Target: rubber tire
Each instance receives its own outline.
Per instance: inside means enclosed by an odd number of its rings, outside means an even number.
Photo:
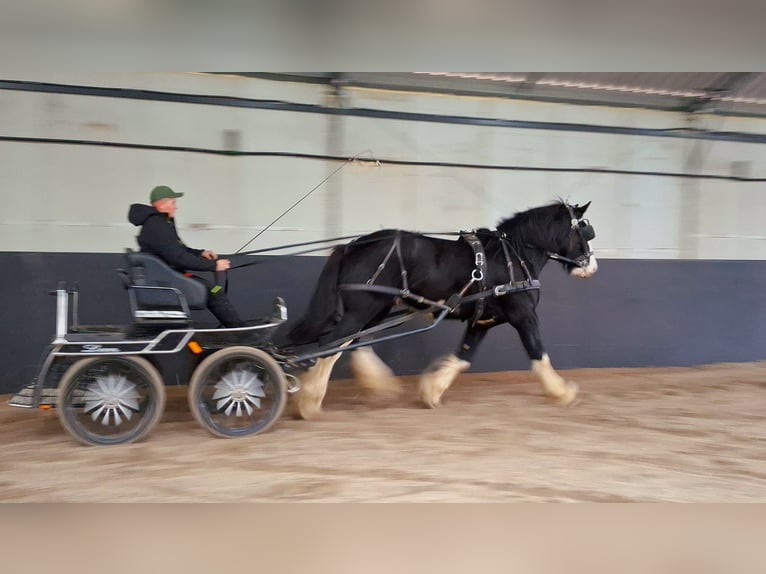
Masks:
[[[58,417],[65,430],[83,444],[88,445],[109,445],[133,443],[146,437],[159,422],[164,411],[166,396],[164,382],[158,370],[147,360],[139,356],[121,356],[93,357],[77,361],[67,369],[58,386],[58,393],[56,407]],[[100,362],[116,360],[130,362],[142,374],[145,381],[149,383],[149,389],[150,403],[148,407],[148,412],[141,421],[135,432],[118,440],[106,438],[99,439],[97,434],[82,432],[80,427],[70,417],[71,412],[66,404],[67,398],[79,375],[85,370]]]
[[[268,354],[260,349],[244,346],[234,346],[217,351],[204,359],[193,372],[190,382],[187,396],[189,407],[195,420],[212,434],[222,438],[234,438],[264,433],[272,427],[281,416],[287,403],[287,382],[283,371],[276,361]],[[229,432],[215,427],[206,415],[207,411],[204,407],[200,398],[203,387],[211,371],[216,368],[219,362],[229,359],[237,355],[247,355],[254,361],[260,363],[277,384],[278,388],[276,400],[278,404],[275,412],[268,421],[260,426],[256,425],[251,429]]]

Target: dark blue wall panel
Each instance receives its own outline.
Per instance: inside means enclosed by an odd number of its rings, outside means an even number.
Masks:
[[[718,362],[766,360],[766,261],[742,261],[601,260],[599,272],[590,280],[569,279],[558,264],[550,263],[543,272],[540,311],[543,338],[554,365],[559,368],[602,367],[683,366]],[[33,377],[40,353],[55,331],[55,299],[48,294],[60,280],[79,284],[81,324],[122,324],[129,319],[127,296],[114,269],[124,265],[122,254],[0,253],[3,280],[0,284],[0,393],[14,392]],[[230,272],[230,295],[243,316],[254,317],[269,313],[274,296],[284,296],[292,321],[304,310],[324,260],[319,257],[266,257],[260,264]],[[376,346],[378,353],[400,375],[420,372],[433,358],[457,349],[464,326],[447,320],[432,331]],[[528,362],[515,331],[507,326],[499,326],[489,334],[471,369],[478,372],[528,369]],[[167,382],[184,383],[188,373],[171,360],[163,371]],[[341,359],[335,377],[348,377],[347,361]],[[198,318],[213,321],[205,311]]]

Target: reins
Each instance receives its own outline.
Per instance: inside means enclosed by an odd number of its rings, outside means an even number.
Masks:
[[[253,241],[268,230],[283,217],[307,198],[326,182],[348,165],[358,160],[361,155],[367,153],[371,154],[371,150],[364,150],[347,159],[342,164],[305,194],[259,232],[236,251],[234,255],[238,254]],[[374,158],[367,161],[373,161],[379,166],[380,162]]]
[[[342,241],[350,239],[355,240],[354,245],[362,245],[372,243],[386,239],[387,238],[378,238],[359,241],[365,234],[341,236],[326,239],[289,244],[230,254],[219,255],[220,258],[230,258],[249,255],[264,254],[275,252],[290,248],[329,243]],[[280,254],[284,256],[294,256],[325,251],[340,246],[349,244],[336,243],[336,244],[323,246],[289,253]],[[461,232],[422,232],[421,235],[428,236],[459,236]],[[256,265],[265,262],[264,261],[253,261],[231,266],[230,270]]]
[[[477,303],[470,323],[475,325],[484,315],[487,298],[540,289],[540,281],[533,277],[526,263],[516,250],[505,232],[497,230],[480,229],[455,232],[420,232],[420,236],[458,236],[470,246],[474,254],[474,267],[466,284],[443,303],[430,300],[423,296],[411,293],[408,284],[408,274],[404,264],[401,248],[401,230],[395,230],[390,248],[370,278],[364,283],[338,285],[339,290],[354,291],[363,291],[396,297],[402,301],[426,305],[433,309],[447,307],[450,313],[455,313],[460,305]],[[341,241],[353,240],[345,244],[345,248],[389,240],[391,236],[362,239],[363,235],[348,235],[326,239],[296,243],[232,254],[244,256],[269,253],[297,247],[318,246],[282,255],[294,256],[323,251],[341,246]],[[570,216],[570,243],[575,236],[581,241],[584,253],[575,260],[527,243],[527,247],[543,251],[547,258],[584,268],[588,265],[590,254],[587,239],[592,238],[593,231],[588,221],[577,218],[569,204],[564,202]],[[504,257],[508,275],[508,282],[489,287],[485,284],[487,260],[483,244],[477,235],[485,235],[498,241]],[[399,262],[401,288],[374,284],[393,257]],[[516,280],[514,272],[514,261],[517,261],[524,274],[524,279]],[[229,268],[238,269],[265,262],[261,260],[243,263]],[[477,292],[466,295],[472,287],[477,287]]]

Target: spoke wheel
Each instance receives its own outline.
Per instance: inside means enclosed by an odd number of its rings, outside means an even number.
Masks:
[[[154,428],[161,418],[165,402],[165,388],[159,372],[146,359],[130,356],[113,357],[94,357],[77,361],[66,372],[59,385],[58,391],[57,412],[63,427],[78,440],[89,445],[108,445],[134,442],[144,437]]]
[[[203,360],[194,372],[189,385],[188,398],[190,410],[197,421],[217,437],[231,438],[265,432],[280,418],[287,400],[285,375],[274,359],[262,350],[238,345],[218,351]]]

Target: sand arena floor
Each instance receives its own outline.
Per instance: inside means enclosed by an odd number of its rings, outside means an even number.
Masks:
[[[398,399],[375,403],[349,381],[331,381],[319,421],[295,420],[289,406],[283,418],[266,434],[240,439],[217,439],[196,424],[188,410],[183,388],[168,388],[168,404],[162,421],[144,442],[113,447],[83,447],[62,430],[55,412],[32,411],[0,405],[0,501],[190,501],[452,502],[593,501],[766,502],[766,362],[669,369],[605,369],[561,371],[566,378],[580,384],[582,400],[573,408],[558,407],[546,398],[528,371],[462,375],[444,397],[445,405],[437,410],[422,409],[416,399],[416,379],[402,377],[404,392]]]

